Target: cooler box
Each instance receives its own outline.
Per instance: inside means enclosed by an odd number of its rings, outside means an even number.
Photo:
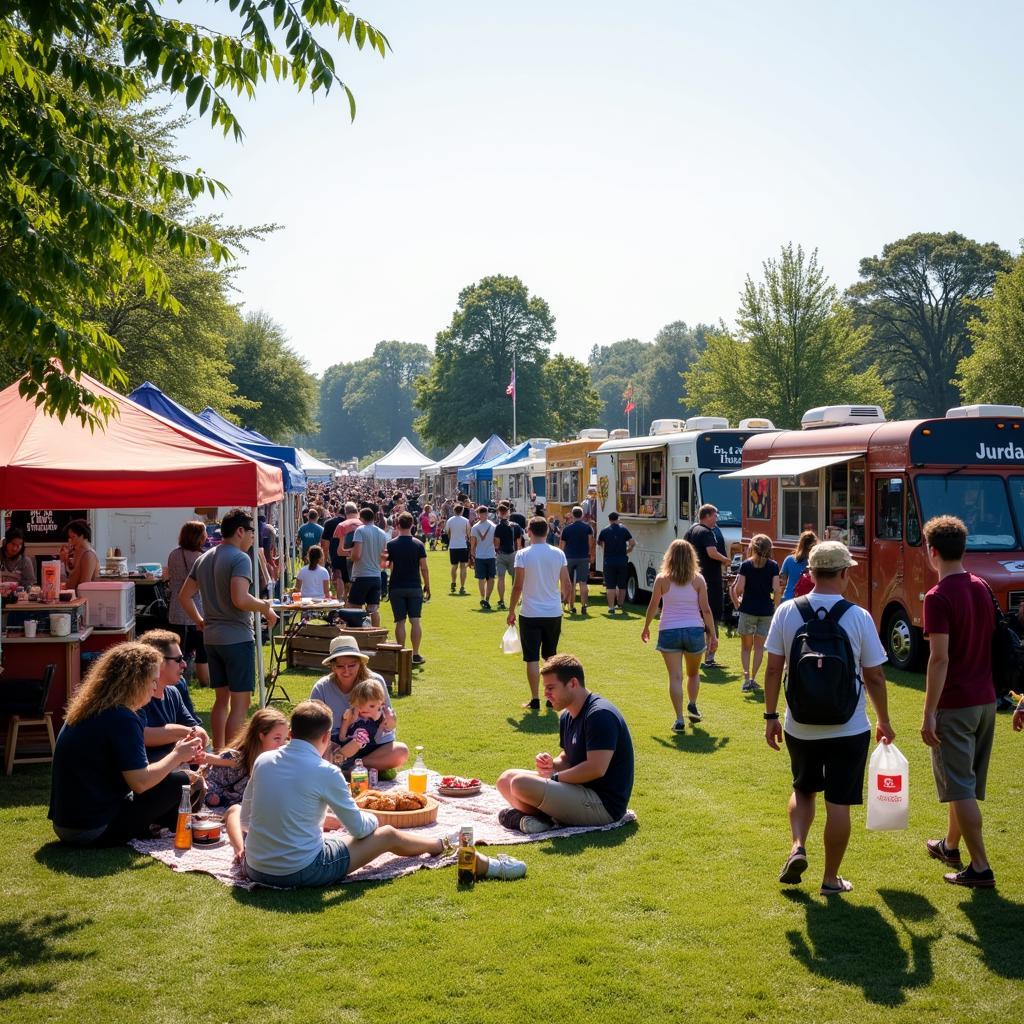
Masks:
[[[133,582],[115,581],[99,581],[79,584],[78,595],[86,600],[86,624],[96,628],[125,628],[135,618],[135,586]]]

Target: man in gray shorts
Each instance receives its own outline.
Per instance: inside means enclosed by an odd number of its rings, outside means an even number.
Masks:
[[[268,600],[260,600],[251,593],[253,575],[251,554],[256,532],[249,511],[237,508],[227,512],[221,523],[222,543],[201,555],[195,562],[179,593],[180,606],[203,632],[209,662],[210,680],[215,694],[211,717],[211,739],[216,750],[223,749],[228,739],[236,735],[244,724],[255,682],[255,646],[252,612],[262,613],[271,629],[278,619]],[[203,615],[196,607],[192,597],[198,592],[202,598]]]
[[[560,545],[565,554],[572,591],[569,604],[569,612],[575,615],[575,595],[577,583],[579,585],[582,614],[586,615],[589,597],[588,585],[591,565],[594,560],[595,548],[595,537],[593,528],[584,521],[584,511],[580,505],[572,508],[572,521],[563,529],[560,540]]]
[[[500,502],[497,507],[498,521],[496,525],[494,538],[498,596],[497,608],[502,610],[506,608],[505,599],[505,575],[514,577],[515,573],[514,565],[516,552],[524,546],[524,529],[518,524],[510,521],[511,508],[506,502]]]
[[[620,711],[608,700],[586,689],[583,665],[573,655],[563,654],[551,657],[539,668],[546,699],[559,713],[560,753],[554,758],[546,751],[535,756],[535,770],[509,769],[498,778],[497,789],[511,806],[498,813],[499,822],[506,828],[531,835],[564,825],[586,826],[611,824],[625,816],[634,781],[634,752],[629,730]]]
[[[940,580],[924,597],[924,626],[930,647],[921,738],[931,748],[933,772],[940,802],[947,804],[947,831],[944,837],[926,842],[929,855],[954,869],[943,876],[946,882],[972,888],[995,888],[995,876],[988,861],[982,833],[982,817],[978,802],[984,799],[995,724],[996,696],[992,668],[992,638],[997,616],[987,583],[963,569],[962,561],[968,536],[965,524],[954,516],[935,516],[922,528],[929,560]],[[964,868],[958,846],[963,837],[971,860]]]

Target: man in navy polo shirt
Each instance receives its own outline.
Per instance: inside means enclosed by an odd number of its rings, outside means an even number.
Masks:
[[[624,603],[629,572],[629,554],[635,546],[635,541],[629,531],[618,523],[618,512],[612,511],[609,515],[609,525],[598,534],[597,543],[602,547],[603,555],[602,563],[608,606],[610,615],[614,614],[616,607],[625,615]]]
[[[575,614],[575,602],[576,584],[580,587],[581,613],[586,616],[589,596],[588,586],[590,567],[594,557],[595,541],[593,528],[584,520],[584,512],[582,506],[574,506],[571,513],[573,519],[561,532],[560,545],[566,556],[567,567],[572,587],[569,605],[570,614]]]
[[[200,721],[185,704],[178,685],[182,679],[186,662],[181,650],[178,636],[171,631],[158,629],[145,632],[138,641],[154,648],[163,656],[154,696],[138,713],[143,720],[146,751],[151,764],[165,757],[180,739],[202,738],[204,748],[209,744],[209,738]]]

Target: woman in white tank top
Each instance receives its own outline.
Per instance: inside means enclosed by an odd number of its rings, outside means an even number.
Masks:
[[[654,584],[641,637],[644,644],[650,641],[650,624],[661,604],[661,610],[657,648],[664,660],[669,678],[669,694],[677,717],[672,730],[681,733],[685,731],[682,692],[682,673],[685,660],[687,683],[687,712],[692,726],[702,720],[696,704],[699,688],[699,670],[705,646],[713,656],[718,644],[705,581],[698,571],[696,551],[688,541],[677,539],[669,546]]]

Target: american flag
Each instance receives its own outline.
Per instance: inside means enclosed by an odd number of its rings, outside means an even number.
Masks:
[[[515,370],[513,370],[511,376],[510,381],[506,389],[506,395],[515,398],[516,382]]]

